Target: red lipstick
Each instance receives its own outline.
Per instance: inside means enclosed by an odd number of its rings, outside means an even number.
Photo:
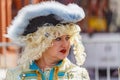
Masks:
[[[66,49],[62,49],[60,52],[64,54],[66,53]]]

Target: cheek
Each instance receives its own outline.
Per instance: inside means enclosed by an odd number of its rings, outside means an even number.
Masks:
[[[67,49],[67,52],[71,51],[70,50],[70,46],[71,48],[70,44]]]
[[[70,42],[68,46],[68,52],[70,50],[71,46]]]
[[[52,46],[55,50],[56,49],[59,48],[61,44],[58,42],[54,42]]]
[[[59,51],[60,47],[59,45],[53,45],[52,50],[55,52]]]
[[[51,48],[50,49],[51,52],[55,52],[59,50],[59,45],[53,44]]]
[[[68,48],[70,48],[70,42],[68,42]]]

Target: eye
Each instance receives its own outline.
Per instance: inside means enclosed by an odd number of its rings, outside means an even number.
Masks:
[[[70,36],[66,36],[66,38],[64,39],[69,40],[70,38]]]
[[[54,40],[59,41],[61,40],[61,37],[58,37]]]

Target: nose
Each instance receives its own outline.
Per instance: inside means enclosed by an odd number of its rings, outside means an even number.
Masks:
[[[62,42],[62,47],[64,48],[68,47],[69,43],[69,41],[65,39],[63,39]]]

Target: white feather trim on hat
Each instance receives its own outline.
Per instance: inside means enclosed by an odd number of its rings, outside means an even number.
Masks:
[[[23,8],[19,11],[17,16],[14,19],[8,29],[8,34],[6,36],[11,39],[17,41],[18,38],[20,38],[18,37],[22,35],[26,28],[29,23],[30,20],[36,17],[41,16],[46,16],[51,14],[55,14],[57,16],[56,18],[57,20],[61,20],[61,23],[71,23],[69,22],[75,23],[83,19],[85,16],[83,9],[77,5],[73,3],[72,3],[68,5],[67,6],[57,2],[53,1],[46,1],[48,2],[44,2],[32,5],[29,5]]]

